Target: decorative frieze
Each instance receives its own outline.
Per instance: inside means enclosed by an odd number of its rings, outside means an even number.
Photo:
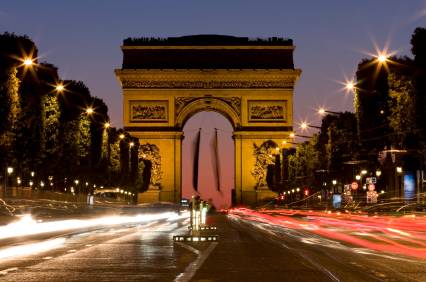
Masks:
[[[122,88],[167,88],[190,89],[212,89],[216,88],[220,89],[243,88],[293,88],[294,82],[293,80],[223,80],[219,81],[213,80],[208,81],[200,80],[195,81],[195,80],[188,81],[184,80],[122,80]]]

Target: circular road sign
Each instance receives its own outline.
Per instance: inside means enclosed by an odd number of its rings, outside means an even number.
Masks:
[[[356,190],[358,187],[358,183],[356,182],[352,182],[351,184],[351,188],[354,190]]]

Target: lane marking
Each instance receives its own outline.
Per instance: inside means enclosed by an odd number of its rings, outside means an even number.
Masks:
[[[200,251],[189,245],[185,244],[181,242],[177,242],[174,244],[176,244],[184,248],[185,248],[190,251],[196,254],[197,256],[200,255]]]
[[[315,262],[307,256],[301,252],[299,252],[299,255],[302,257],[312,265],[318,269],[322,272],[326,274],[331,280],[336,282],[340,282],[340,280],[331,272],[326,268],[319,264]]]
[[[18,270],[18,267],[13,267],[11,268],[10,268],[0,271],[0,275],[6,275],[10,272],[13,272]]]
[[[208,248],[200,254],[199,254],[198,258],[189,265],[187,267],[184,271],[184,272],[178,275],[174,281],[177,282],[186,282],[190,281],[197,271],[203,264],[208,257],[218,244],[219,243],[215,242],[210,244]]]

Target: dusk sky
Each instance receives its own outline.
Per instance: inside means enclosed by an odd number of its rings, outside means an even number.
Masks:
[[[113,125],[119,128],[122,124],[122,107],[120,87],[114,75],[114,69],[121,67],[122,55],[120,48],[123,38],[144,36],[161,37],[201,34],[221,34],[254,37],[282,36],[292,38],[296,46],[295,55],[295,66],[303,71],[295,90],[294,104],[295,122],[306,120],[319,125],[320,119],[314,110],[322,105],[333,111],[353,110],[351,95],[345,94],[339,82],[352,78],[358,63],[363,58],[375,53],[375,45],[382,50],[387,43],[390,51],[397,51],[397,55],[410,55],[410,37],[416,26],[426,26],[426,0],[368,0],[346,1],[336,0],[314,1],[253,1],[249,0],[183,1],[125,1],[15,1],[2,1],[0,8],[0,32],[10,31],[20,35],[26,34],[35,41],[39,49],[40,60],[55,64],[59,69],[62,79],[82,80],[90,89],[92,94],[101,98],[106,102]],[[216,127],[229,127],[218,119]]]
[[[303,71],[295,91],[295,121],[304,119],[320,121],[313,110],[321,104],[333,110],[352,110],[352,96],[344,95],[338,82],[352,76],[360,59],[366,56],[366,52],[374,53],[374,43],[381,49],[388,41],[390,50],[397,50],[399,54],[410,54],[409,39],[415,27],[426,25],[426,0],[373,0],[342,1],[337,0],[315,1],[234,1],[230,0],[206,1],[142,1],[77,1],[17,1],[2,1],[0,8],[0,30],[29,35],[39,47],[41,59],[57,65],[63,79],[82,80],[88,85],[93,95],[103,98],[108,105],[112,122],[119,127],[122,123],[121,92],[113,71],[121,66],[122,54],[120,48],[123,39],[129,37],[150,36],[161,37],[200,34],[222,34],[255,37],[282,36],[292,38],[296,46],[295,65]]]

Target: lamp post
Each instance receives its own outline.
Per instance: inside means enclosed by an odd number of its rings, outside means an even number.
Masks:
[[[13,172],[14,171],[13,167],[11,167],[7,165],[6,166],[5,172],[4,187],[4,199],[6,199],[7,193],[7,189],[8,179]]]
[[[307,129],[309,126],[309,128],[322,129],[320,128],[322,127],[318,126],[311,125],[306,122],[302,122],[300,125],[300,126],[302,129],[303,130]]]
[[[326,113],[329,114],[335,115],[339,116],[343,114],[340,112],[331,111],[327,110],[324,108],[319,108],[318,110],[318,114],[322,116],[326,114]]]

